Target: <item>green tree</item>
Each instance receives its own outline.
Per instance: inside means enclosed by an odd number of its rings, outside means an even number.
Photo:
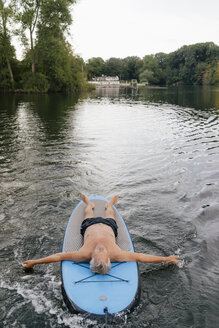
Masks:
[[[135,56],[130,56],[128,57],[127,57],[122,60],[123,62],[123,66],[122,79],[131,81],[130,80],[134,79],[138,80],[140,71],[143,64],[142,60],[139,57]]]
[[[166,69],[167,81],[168,84],[178,83],[187,84],[201,84],[205,81],[204,83],[209,83],[212,79],[211,77],[213,73],[210,74],[214,69],[219,58],[219,47],[210,41],[206,43],[200,43],[188,46],[184,46],[174,52],[169,54],[167,58],[167,65]]]
[[[123,66],[122,60],[120,58],[116,58],[112,57],[107,60],[106,59],[105,66],[105,74],[108,76],[117,76],[121,79],[122,72]]]
[[[145,79],[151,84],[163,84],[164,82],[164,74],[161,68],[160,68],[158,59],[155,56],[151,55],[146,55],[143,59],[143,63],[140,74],[139,73],[139,78],[141,82],[145,81]]]
[[[40,20],[38,25],[37,38],[37,50],[39,54],[38,63],[39,71],[45,75],[48,79],[51,91],[65,91],[72,90],[74,84],[73,81],[75,77],[72,76],[72,51],[70,46],[66,41],[65,36],[72,21],[71,12],[70,13],[71,5],[76,1],[64,0],[48,0],[43,2],[41,6]]]
[[[219,61],[218,61],[215,67],[214,79],[214,83],[215,85],[219,85]]]
[[[203,77],[207,69],[208,64],[207,64],[204,62],[200,62],[196,65],[194,77],[195,81],[196,84],[201,85],[203,84]]]
[[[156,53],[155,56],[156,59],[158,60],[159,66],[162,70],[165,70],[167,66],[167,63],[168,55],[164,53],[160,52],[161,53]]]
[[[78,56],[74,56],[72,53],[70,56],[70,66],[72,78],[72,90],[77,91],[81,90],[86,89],[88,85],[86,81],[86,73],[84,60],[80,57]]]
[[[37,26],[40,16],[40,8],[42,4],[42,0],[20,0],[19,3],[19,9],[20,11],[16,18],[21,22],[21,29],[19,32],[21,36],[24,45],[27,49],[28,51],[30,48],[31,62],[31,67],[32,73],[35,73],[36,56],[36,52],[34,36],[36,31]],[[27,38],[26,34],[29,35],[29,43]]]
[[[66,40],[66,36],[69,27],[72,22],[71,11],[71,7],[75,2],[75,0],[49,0],[45,1],[39,0],[26,0],[23,4],[23,10],[21,15],[23,30],[28,30],[30,37],[30,47],[26,54],[24,64],[27,68],[31,62],[33,76],[26,71],[23,75],[22,83],[25,89],[36,91],[69,91],[81,87],[85,80],[84,68],[79,57],[74,57],[70,45]],[[32,40],[35,34],[35,42]]]
[[[90,80],[94,77],[98,77],[104,74],[105,74],[105,64],[104,60],[100,57],[94,57],[90,59],[89,59],[86,65],[87,74],[88,80]]]
[[[2,55],[1,56],[1,62],[4,67],[4,61],[6,62],[8,70],[10,77],[12,87],[14,88],[14,77],[12,68],[11,63],[15,55],[15,52],[13,47],[11,44],[11,34],[9,30],[8,26],[11,22],[14,14],[13,7],[11,3],[6,7],[4,1],[0,0],[0,50]],[[5,72],[4,75],[5,79],[6,77]]]

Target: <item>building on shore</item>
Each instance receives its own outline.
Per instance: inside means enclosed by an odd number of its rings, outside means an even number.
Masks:
[[[102,76],[94,78],[93,77],[91,81],[88,81],[89,83],[104,87],[109,87],[120,86],[120,84],[119,77],[117,76],[114,77],[102,75]]]

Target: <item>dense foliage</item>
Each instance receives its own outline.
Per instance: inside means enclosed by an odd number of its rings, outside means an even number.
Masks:
[[[191,84],[198,84],[202,85],[206,84],[211,85],[219,84],[219,46],[218,46],[211,42],[201,43],[188,46],[184,46],[178,50],[169,54],[162,53],[158,53],[154,55],[146,55],[142,60],[138,57],[128,57],[124,59],[114,58],[104,61],[101,57],[89,59],[87,65],[88,77],[89,79],[102,75],[119,76],[120,80],[127,80],[136,79],[140,82],[145,82],[156,85],[168,85]]]
[[[0,90],[15,90],[35,92],[42,92],[53,91],[57,92],[64,91],[77,91],[86,88],[86,79],[85,64],[82,58],[73,55],[70,44],[66,41],[66,37],[69,27],[72,22],[71,12],[71,7],[75,2],[75,0],[14,0],[6,1],[0,0]],[[25,55],[22,61],[17,60],[15,54],[15,50],[11,43],[11,39],[14,34],[18,35],[25,49]]]
[[[121,80],[125,80],[138,79],[139,73],[142,66],[142,61],[139,57],[131,56],[129,57],[124,58],[126,59],[115,58],[111,58],[105,61],[102,58],[98,57],[93,58],[89,59],[86,65],[88,79],[92,79],[93,77],[97,77],[103,75],[114,76],[118,76]]]
[[[133,55],[124,59],[116,58],[111,58],[105,61],[101,58],[92,58],[85,64],[82,58],[73,54],[70,44],[66,40],[68,29],[72,22],[71,7],[77,0],[0,0],[0,90],[16,90],[32,92],[63,91],[78,91],[87,87],[86,78],[91,79],[102,75],[117,76],[122,80],[129,81],[133,79],[155,85],[206,84],[212,85],[219,84],[219,47],[211,42],[185,46],[170,54],[160,53],[153,55],[147,55],[142,59]],[[19,36],[25,50],[23,61],[17,60],[11,40],[14,35]]]

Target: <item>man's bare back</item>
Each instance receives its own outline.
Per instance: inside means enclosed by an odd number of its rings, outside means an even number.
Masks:
[[[23,268],[31,268],[36,264],[51,263],[66,260],[82,262],[90,262],[90,266],[92,271],[97,273],[104,274],[110,270],[110,262],[117,262],[131,261],[142,262],[148,262],[152,263],[167,262],[174,264],[176,264],[180,262],[177,255],[173,255],[168,257],[163,257],[140,253],[123,251],[116,243],[115,234],[111,226],[101,223],[96,223],[87,227],[84,234],[84,243],[80,250],[75,252],[59,253],[41,259],[33,260],[29,260],[22,263]],[[118,196],[114,196],[109,203],[106,204],[104,219],[111,219],[115,220],[113,206],[118,200]],[[94,218],[94,204],[84,195],[82,195],[82,199],[86,205],[85,214],[85,220]]]

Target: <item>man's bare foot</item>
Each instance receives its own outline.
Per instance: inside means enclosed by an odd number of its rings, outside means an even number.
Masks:
[[[113,196],[109,203],[108,202],[105,206],[105,210],[106,209],[110,206],[113,206],[116,202],[117,204],[118,199],[118,195],[114,195],[116,196]]]
[[[90,205],[93,210],[95,208],[95,204],[90,201],[86,195],[82,194],[82,197],[81,197],[83,201],[86,205]]]

